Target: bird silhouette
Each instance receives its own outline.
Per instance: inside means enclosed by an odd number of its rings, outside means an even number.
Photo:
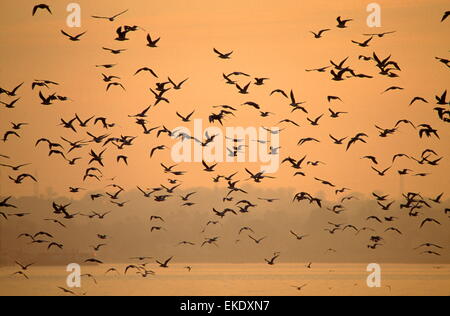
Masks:
[[[185,116],[182,116],[180,113],[176,112],[177,116],[184,122],[187,123],[191,122],[191,118],[195,112],[194,110],[193,113],[192,111],[189,115]]]
[[[161,38],[159,38],[155,39],[154,41],[149,33],[147,36],[147,46],[152,48],[156,48],[158,47],[157,45],[159,42]]]
[[[113,22],[117,19],[116,18],[128,12],[130,10],[126,10],[124,11],[123,11],[110,17],[96,16],[92,16],[92,18],[99,19],[103,19],[107,20],[111,22]]]
[[[294,232],[295,231],[290,231],[290,232],[296,239],[300,241],[307,237],[309,236],[307,235],[299,235]]]
[[[226,54],[220,52],[220,51],[215,48],[212,50],[217,54],[219,58],[224,59],[230,59],[232,54],[234,53],[232,52],[228,53],[224,53]]]
[[[172,257],[170,257],[170,258],[163,262],[161,262],[157,260],[156,259],[156,263],[158,263],[159,264],[161,268],[168,268],[169,266],[168,267],[169,262],[174,258]]]
[[[48,11],[48,13],[52,14],[52,12],[50,6],[46,4],[39,4],[34,6],[32,11],[32,15],[35,16],[35,14],[36,14],[38,10],[44,10]]]
[[[272,266],[275,265],[275,262],[279,257],[278,253],[277,255],[275,255],[270,259],[265,259],[265,261],[267,264]]]
[[[353,19],[342,19],[342,18],[340,15],[337,19],[338,24],[337,27],[340,28],[347,28],[347,23],[353,21]]]
[[[67,37],[70,39],[68,40],[75,42],[80,41],[80,38],[88,32],[84,32],[74,36],[67,33],[63,30],[61,30],[61,33]]]
[[[369,47],[369,43],[373,40],[373,37],[370,37],[369,39],[363,42],[360,42],[352,40],[353,43],[359,45],[357,46],[362,47],[364,48]]]
[[[324,33],[330,31],[330,29],[323,29],[317,32],[317,33],[312,31],[309,33],[312,33],[316,39],[318,39],[322,38]]]

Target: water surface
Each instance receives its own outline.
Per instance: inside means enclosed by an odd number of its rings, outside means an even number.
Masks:
[[[174,264],[167,270],[149,264],[149,269],[153,269],[157,275],[144,278],[130,270],[126,277],[123,273],[126,265],[116,264],[117,265],[83,266],[82,273],[94,274],[98,284],[87,278],[82,278],[82,288],[73,290],[77,293],[95,296],[102,295],[143,295],[182,296],[186,295],[197,296],[226,296],[333,295],[437,295],[446,296],[450,294],[450,265],[414,265],[392,264],[382,265],[382,288],[368,288],[366,281],[369,274],[366,270],[367,265],[357,264],[313,264],[311,270],[300,264],[279,264],[272,267],[261,264],[194,264],[192,272],[188,272],[183,264]],[[31,267],[27,274],[31,279],[27,280],[21,276],[10,276],[19,269],[12,267],[0,268],[0,295],[65,295],[57,287],[66,287],[67,267]],[[105,271],[112,267],[117,268],[122,275],[112,273],[105,276]],[[308,284],[301,292],[292,286],[299,286]]]

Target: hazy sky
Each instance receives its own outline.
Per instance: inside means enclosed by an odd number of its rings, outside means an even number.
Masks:
[[[8,177],[19,174],[0,166],[0,199],[12,195],[20,211],[33,213],[28,217],[0,219],[0,248],[5,254],[3,261],[10,263],[26,253],[32,257],[46,250],[46,245],[30,246],[26,239],[16,239],[19,233],[49,230],[67,253],[94,254],[89,246],[98,241],[95,234],[109,234],[108,247],[99,254],[105,262],[120,261],[135,255],[176,256],[176,262],[220,261],[225,262],[261,262],[275,251],[282,251],[284,262],[313,260],[376,261],[449,261],[449,253],[443,250],[441,257],[425,256],[412,249],[426,241],[448,246],[448,217],[443,211],[449,202],[450,168],[449,125],[437,118],[435,97],[450,88],[450,71],[434,57],[449,58],[450,20],[440,23],[443,13],[449,9],[448,0],[378,1],[382,9],[382,28],[367,27],[367,5],[372,1],[301,1],[297,0],[195,1],[79,1],[82,11],[82,28],[70,29],[66,24],[66,1],[47,1],[53,11],[53,16],[41,10],[32,18],[31,13],[34,1],[0,1],[0,88],[11,89],[24,81],[15,110],[0,107],[0,135],[11,129],[10,122],[28,122],[19,132],[21,138],[10,137],[7,142],[0,142],[0,154],[11,156],[11,160],[0,158],[0,163],[32,163],[21,170],[36,175],[39,184],[28,181],[16,186]],[[131,116],[155,102],[150,89],[169,76],[177,82],[189,78],[181,90],[167,92],[170,104],[162,103],[148,111],[148,127],[193,128],[193,123],[182,123],[175,112],[186,115],[195,110],[194,119],[201,119],[206,129],[210,113],[220,111],[213,106],[227,105],[237,108],[236,117],[228,116],[223,127],[275,127],[282,119],[291,119],[301,126],[281,124],[281,159],[290,157],[326,163],[316,167],[304,165],[305,177],[292,177],[296,171],[284,163],[274,177],[257,184],[247,181],[246,168],[259,172],[260,163],[220,163],[214,173],[204,173],[202,163],[182,163],[175,169],[188,172],[181,179],[182,186],[166,204],[143,198],[135,187],[156,188],[174,176],[165,174],[159,163],[173,165],[169,149],[150,157],[150,149],[163,144],[171,146],[176,142],[165,136],[145,135]],[[35,147],[36,140],[43,137],[63,144],[62,136],[72,141],[89,139],[87,132],[118,137],[122,135],[137,136],[133,146],[121,150],[107,146],[103,181],[90,179],[83,183],[83,176],[89,165],[89,150],[102,151],[102,144],[90,144],[86,148],[65,154],[70,158],[82,157],[74,167],[59,157],[49,157],[46,144]],[[79,216],[73,221],[66,220],[67,230],[42,220],[52,216],[51,202],[65,203],[76,199],[70,207],[70,213],[112,212],[104,221]],[[443,192],[442,204],[422,209],[420,218],[411,218],[401,206],[400,193],[420,192],[427,201]],[[371,155],[378,157],[380,171],[390,167],[395,154],[402,153],[419,159],[424,149],[433,149],[441,159],[439,166],[419,165],[411,159],[399,158],[384,178],[371,169],[371,162],[360,157]],[[332,81],[330,73],[305,72],[305,69],[324,67],[347,58],[347,64],[357,72],[372,75],[373,79],[349,79],[342,82]],[[417,129],[405,124],[392,136],[381,138],[375,125],[390,129],[401,119],[409,119],[416,125],[427,123],[438,130],[440,138],[419,138]],[[71,120],[76,113],[83,119],[105,116],[117,126],[106,131],[99,125],[81,128],[75,133],[60,126],[60,119]],[[374,63],[357,59],[361,55],[371,56],[374,52],[383,59],[390,56],[401,66],[400,78],[382,77]],[[202,233],[208,220],[219,220],[211,209],[237,208],[235,202],[245,198],[259,204],[250,214],[229,215]],[[242,86],[257,76],[270,78],[264,86],[250,86],[250,95],[240,95],[235,87],[225,83],[222,74],[236,71],[251,74],[252,78],[236,77]],[[235,178],[250,194],[234,194],[235,201],[226,203],[222,199],[228,192],[224,181],[217,185],[211,181],[216,174],[229,175],[239,171]],[[126,189],[120,201],[130,201],[125,208],[114,207],[106,197],[92,202],[87,194],[112,192],[109,178]],[[291,112],[290,101],[279,95],[269,96],[274,89],[293,90],[298,101],[305,101],[309,114]],[[358,143],[348,151],[332,143],[329,134],[338,138],[351,137],[361,132],[368,134],[367,144]],[[329,222],[375,228],[357,235],[348,230],[332,235],[324,231]],[[320,209],[314,204],[292,202],[293,195],[302,190],[324,199],[324,207]],[[370,194],[374,191],[390,194],[389,201],[396,200],[390,212],[382,211]],[[38,95],[40,89],[46,96],[53,92],[71,99],[48,107],[41,105]],[[146,30],[130,33],[128,42],[115,41],[117,28],[123,25],[137,25]],[[325,209],[348,194],[361,199],[344,202],[347,211],[338,216]],[[369,48],[361,48],[351,42],[367,40],[363,33],[397,31],[383,38],[374,38]],[[254,227],[256,237],[269,237],[257,248],[246,234],[237,235],[243,225]],[[119,76],[126,92],[115,86],[107,92],[101,73]],[[371,234],[383,235],[386,243],[379,252],[367,249]],[[60,86],[30,90],[34,79],[45,79],[59,82]],[[195,189],[199,192],[191,199],[196,205],[191,208],[184,207],[179,196]],[[91,15],[112,15],[126,9],[130,10],[114,22],[92,19]],[[315,177],[331,181],[338,188],[352,188],[346,194],[336,195],[335,190],[316,181]],[[249,101],[260,103],[262,110],[276,114],[263,119],[257,110],[241,105]],[[381,224],[366,219],[370,215],[400,217],[395,224],[386,220]],[[220,236],[220,248],[199,246],[205,238]],[[72,35],[88,31],[79,42],[72,42],[60,33],[61,28]],[[337,29],[336,17],[353,18],[347,29]],[[413,173],[430,173],[428,177],[399,176],[400,169],[412,169]],[[133,76],[140,67],[150,67],[159,75],[158,80],[146,73]],[[418,228],[426,215],[440,220],[443,225],[429,223],[422,229]],[[220,60],[212,48],[233,53],[231,60]],[[153,38],[162,37],[157,48],[146,47],[148,32]],[[315,39],[309,31],[331,28],[321,40]],[[298,243],[290,232],[312,235],[305,243]],[[197,243],[193,249],[174,246],[183,239]],[[297,146],[299,139],[317,137],[321,142]],[[329,107],[336,111],[349,112],[338,119],[329,118]],[[128,49],[118,56],[105,51],[102,47]],[[115,161],[118,155],[129,156],[129,167]],[[307,119],[322,115],[319,127],[311,126]],[[414,96],[425,97],[429,102],[409,105]],[[165,223],[148,222],[151,215],[164,216]],[[78,194],[69,194],[69,186],[87,189]],[[390,225],[400,229],[403,235],[385,231]],[[94,66],[103,64],[118,64],[114,68],[106,70]],[[382,92],[390,86],[401,86],[403,91]],[[154,224],[168,229],[155,233],[149,230]],[[281,199],[273,204],[261,201],[259,197]],[[342,101],[327,102],[329,95],[341,97]],[[330,247],[337,249],[335,257],[324,251]],[[14,99],[1,94],[0,101],[9,102]],[[45,254],[60,254],[56,248]]]
[[[380,177],[371,170],[369,161],[359,159],[366,154],[378,156],[380,170],[391,166],[392,156],[398,152],[418,157],[425,148],[432,148],[444,157],[450,154],[448,143],[449,130],[433,110],[436,95],[449,88],[449,70],[435,60],[434,56],[449,57],[447,40],[450,30],[450,23],[440,23],[443,12],[448,9],[448,1],[378,1],[382,8],[382,29],[370,29],[366,24],[368,1],[280,1],[275,4],[270,0],[247,1],[135,1],[129,5],[116,1],[78,1],[82,9],[82,28],[70,30],[66,25],[66,2],[48,1],[55,13],[51,16],[41,11],[32,19],[31,12],[34,1],[0,2],[2,54],[0,72],[0,85],[8,90],[22,82],[27,82],[19,92],[21,98],[15,110],[0,109],[2,134],[10,128],[9,122],[28,122],[19,141],[14,138],[0,145],[0,153],[10,155],[16,163],[33,163],[27,170],[38,177],[40,194],[50,187],[56,192],[66,193],[69,186],[78,186],[94,190],[101,190],[106,184],[91,180],[83,184],[82,175],[87,166],[87,150],[82,150],[68,156],[84,158],[78,166],[70,167],[61,159],[47,156],[49,150],[43,145],[35,149],[34,144],[38,138],[45,137],[60,142],[59,135],[74,140],[87,139],[86,133],[138,136],[134,146],[126,149],[130,167],[115,162],[118,151],[110,147],[106,154],[105,178],[117,177],[116,182],[128,188],[136,186],[155,187],[168,179],[159,165],[160,161],[171,165],[169,150],[149,159],[149,150],[157,145],[174,143],[165,137],[146,136],[128,115],[138,113],[155,100],[148,89],[169,76],[178,81],[190,77],[182,90],[168,93],[171,104],[161,104],[150,111],[148,120],[151,127],[164,125],[171,129],[182,125],[175,112],[187,114],[196,109],[194,117],[203,119],[205,127],[213,106],[227,104],[239,108],[243,102],[252,101],[259,103],[265,111],[275,112],[276,116],[262,119],[254,109],[245,108],[226,120],[226,126],[274,126],[282,119],[289,118],[300,124],[301,128],[286,125],[287,129],[281,135],[281,158],[291,156],[297,159],[307,154],[310,161],[321,160],[327,165],[305,168],[308,177],[292,178],[293,171],[286,163],[276,175],[277,179],[264,181],[262,188],[289,187],[296,191],[331,191],[314,181],[314,177],[327,179],[339,186],[365,193],[380,190],[396,195],[400,193],[400,178],[396,171],[405,168],[433,174],[425,178],[408,176],[404,178],[403,191],[417,191],[434,196],[448,188],[450,167],[446,158],[442,160],[439,167],[418,166],[415,162],[400,159],[386,177]],[[304,69],[328,66],[330,58],[337,62],[348,56],[348,64],[359,72],[374,75],[374,79],[349,80],[342,82],[332,82],[329,74],[307,73]],[[60,118],[71,119],[75,113],[86,119],[91,116],[105,116],[119,125],[108,132],[99,126],[81,129],[77,135],[58,126]],[[250,95],[241,96],[233,86],[225,85],[221,74],[240,70],[256,77],[270,77],[265,87],[250,87]],[[32,79],[50,79],[62,84],[53,91],[71,98],[74,102],[58,103],[50,107],[41,107],[37,89],[31,92]],[[400,119],[411,119],[415,124],[428,123],[438,129],[441,139],[419,139],[417,131],[404,124],[394,136],[384,139],[379,137],[374,124],[390,129]],[[402,67],[399,79],[390,79],[379,75],[375,64],[358,60],[359,54],[370,55],[375,51],[381,57],[391,56]],[[269,97],[270,92],[278,88],[295,91],[297,98],[305,102],[311,119],[325,113],[319,127],[311,127],[302,112],[290,113],[289,102],[279,96]],[[177,169],[189,172],[183,179],[184,188],[202,186],[213,187],[210,174],[203,172],[201,164],[185,163]],[[1,168],[1,195],[32,195],[37,188],[30,183],[15,187],[8,178],[9,170]],[[366,132],[370,137],[367,145],[358,144],[346,154],[344,147],[333,145],[328,137],[330,133],[337,137],[352,136],[359,132]],[[130,34],[130,41],[122,43],[114,41],[116,27],[126,24],[138,25],[147,30]],[[370,48],[360,48],[349,41],[364,41],[363,33],[394,30],[398,33],[372,41]],[[256,170],[260,164],[220,164],[217,169],[220,175],[240,171],[239,179],[245,179],[244,166]],[[114,88],[107,94],[101,72],[120,76],[127,92]],[[328,116],[327,95],[339,95],[344,102],[335,102],[330,106],[335,110],[350,112],[336,121]],[[91,19],[90,15],[112,15],[129,7],[130,11],[113,23]],[[79,43],[72,43],[59,33],[61,28],[73,34],[88,31]],[[337,15],[354,18],[348,29],[340,30],[335,27]],[[137,69],[146,66],[154,68],[161,80],[146,75],[132,76]],[[221,61],[212,51],[214,46],[222,51],[235,51],[231,60]],[[147,31],[161,40],[157,49],[145,47]],[[324,28],[332,29],[322,40],[315,40],[309,32]],[[299,138],[315,137],[323,142],[296,147]],[[102,46],[128,49],[125,53],[115,56],[101,50]],[[414,96],[423,96],[431,102],[407,107]],[[404,91],[380,94],[391,85],[405,87]],[[112,70],[98,69],[95,64],[118,63]],[[248,80],[240,78],[244,85]]]

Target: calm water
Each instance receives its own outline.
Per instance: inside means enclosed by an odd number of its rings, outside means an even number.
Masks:
[[[446,296],[450,295],[450,265],[400,265],[390,264],[382,265],[382,288],[373,289],[367,288],[366,281],[369,274],[366,270],[367,265],[355,264],[318,264],[309,269],[300,264],[279,264],[273,267],[261,264],[195,264],[191,273],[184,269],[185,265],[175,264],[168,269],[154,268],[156,275],[143,278],[131,270],[127,276],[123,275],[125,265],[85,266],[81,272],[94,275],[98,282],[97,286],[91,279],[82,278],[82,289],[75,289],[75,292],[94,296],[101,295],[170,295],[181,296],[185,295],[200,296],[218,295],[223,296],[321,295],[441,295]],[[0,268],[0,295],[64,295],[57,287],[66,287],[67,272],[65,267],[31,267],[27,274],[31,280],[27,280],[20,276],[10,276],[19,269],[12,267]],[[117,268],[122,275],[111,273],[105,277],[105,271],[112,267]],[[309,284],[300,292],[291,286],[299,286]]]

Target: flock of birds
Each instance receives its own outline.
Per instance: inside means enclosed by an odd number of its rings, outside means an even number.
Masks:
[[[60,119],[60,127],[70,133],[70,137],[51,138],[47,135],[36,139],[37,150],[47,148],[48,158],[61,159],[71,166],[77,166],[85,161],[86,170],[81,174],[83,181],[104,181],[103,170],[106,158],[105,154],[111,147],[121,153],[115,157],[116,163],[128,165],[127,148],[133,146],[137,136],[113,136],[119,126],[105,117],[92,116],[85,119],[76,114],[72,117]],[[363,232],[370,233],[367,248],[373,250],[386,246],[385,237],[380,236],[379,229],[374,229],[372,223],[385,224],[383,234],[404,234],[395,224],[400,216],[407,216],[418,219],[418,228],[443,225],[442,219],[427,217],[427,209],[441,207],[446,192],[431,198],[416,192],[403,193],[403,201],[394,201],[387,195],[373,193],[373,197],[382,212],[367,218],[368,227],[357,227],[349,223],[344,224],[328,223],[324,231],[332,235],[349,231],[359,234]],[[151,90],[155,102],[137,114],[128,117],[141,127],[144,135],[156,134],[156,139],[164,136],[196,142],[205,148],[214,143],[217,136],[206,133],[205,139],[198,139],[162,126],[149,127],[147,119],[152,109],[162,103],[170,104],[168,93],[183,89],[188,79],[178,82],[170,78],[162,81],[155,70],[146,67],[136,70],[135,76],[146,74],[159,81]],[[210,215],[218,219],[208,221],[202,233],[206,232],[208,226],[219,224],[223,218],[251,213],[257,206],[250,194],[238,185],[245,179],[237,180],[238,172],[231,175],[219,175],[216,171],[218,164],[208,164],[203,160],[203,171],[213,174],[213,183],[228,183],[227,194],[223,198],[223,203],[234,203],[235,208],[213,209]],[[373,171],[382,177],[395,168],[400,176],[411,175],[424,178],[429,175],[395,165],[405,159],[417,162],[418,166],[438,166],[443,158],[434,149],[426,149],[419,157],[409,154],[400,153],[392,157],[392,165],[379,167],[378,158],[372,154],[361,158],[369,162]],[[293,202],[314,204],[338,216],[346,211],[346,202],[357,198],[352,195],[343,195],[353,190],[335,184],[328,180],[314,177],[317,182],[342,197],[339,204],[325,205],[323,200],[307,192],[299,192],[293,197]],[[168,184],[151,189],[137,188],[145,198],[162,203],[175,196],[182,183],[179,179],[187,174],[176,165],[160,162],[163,172],[169,176]],[[71,204],[63,205],[53,202],[51,213],[42,221],[69,230],[72,222],[81,216],[91,219],[105,219],[112,211],[103,212],[79,213],[74,212]],[[341,61],[306,71],[329,74],[331,80],[369,79],[375,76],[361,73],[348,64],[349,57]],[[269,78],[261,77],[253,78],[244,72],[222,73],[224,83],[236,89],[236,94],[249,95],[254,86],[265,86]],[[393,127],[387,128],[376,126],[380,137],[390,137],[403,128],[415,129],[419,138],[433,137],[440,141],[439,130],[427,123],[417,125],[407,119],[401,118]],[[380,75],[389,78],[398,78],[402,70],[400,64],[390,56],[379,56],[376,52],[368,55],[361,54],[358,58],[373,65]],[[299,111],[312,126],[319,126],[325,114],[315,117],[310,116],[306,102],[299,101],[294,92],[281,89],[271,91],[270,96],[283,98],[292,113]],[[34,175],[26,171],[30,164],[13,164],[14,158],[0,153],[0,167],[10,170],[11,186],[40,181]],[[38,96],[43,106],[51,106],[58,102],[68,102],[70,98],[56,93],[45,93],[59,87],[60,83],[53,80],[34,80],[31,84],[32,91],[39,90]],[[128,265],[123,273],[127,274],[131,271],[145,278],[157,274],[148,267],[152,261],[162,268],[168,268],[175,256],[162,260],[147,256],[131,258],[135,263]],[[49,250],[64,251],[64,244],[45,231],[34,233],[21,233],[17,238],[37,246],[43,245]],[[113,207],[123,208],[130,202],[120,199],[126,188],[114,182],[114,178],[108,180],[107,192],[91,193],[91,200],[108,199]],[[21,218],[32,214],[16,212],[21,207],[14,203],[14,197],[0,198],[0,218],[5,226],[11,217]],[[314,167],[326,163],[319,161],[309,161],[306,155],[301,158],[286,157],[282,162],[295,172],[294,176],[306,177],[304,166]],[[350,137],[340,137],[330,134],[330,143],[343,147],[348,151],[359,144],[368,142],[369,134],[365,131]],[[450,121],[450,103],[446,91],[436,96],[436,106],[434,110],[442,123],[438,128],[445,128]],[[8,110],[13,111],[20,100],[19,94],[24,83],[12,88],[0,88],[1,103]],[[115,88],[127,90],[119,75],[104,73],[114,68],[115,64],[96,65],[104,72],[100,74],[107,90]],[[236,116],[239,108],[227,105],[219,105],[209,117],[209,123],[223,125],[228,116]],[[13,138],[22,138],[30,126],[25,122],[12,122],[10,130],[4,133],[2,151]],[[186,240],[179,242],[178,246],[193,247],[219,247],[220,236],[204,237],[200,243]],[[430,242],[419,245],[416,249],[421,255],[441,256],[444,246]],[[117,28],[115,42],[122,43],[130,40],[129,35],[144,28],[125,25]],[[392,36],[395,32],[364,34],[365,40],[351,42],[366,50],[374,40]],[[256,237],[255,227],[242,227],[237,234],[243,235],[256,245],[260,245],[269,237]],[[102,249],[108,246],[109,235],[98,234],[96,243],[90,247],[100,258]],[[256,184],[275,177],[245,169],[243,173]],[[276,114],[264,111],[257,102],[247,102],[241,105],[254,110],[257,115],[266,118]],[[163,217],[154,215],[150,219],[150,232],[165,230]],[[230,156],[238,156],[245,147],[245,140],[234,139],[234,147],[228,149]],[[179,197],[183,207],[194,207],[196,191]],[[32,11],[33,15],[53,14],[52,8],[45,4],[35,5]],[[62,35],[72,42],[82,41],[86,33],[74,34],[61,30]],[[222,52],[214,47],[213,51],[221,61],[233,59],[234,51]],[[20,270],[14,274],[29,278],[27,272],[33,265],[16,262]],[[156,50],[161,39],[147,34],[146,45]],[[337,29],[349,28],[353,20],[337,17]],[[95,16],[91,18],[113,22],[129,11],[125,10],[111,17]],[[150,159],[156,159],[158,152],[170,149],[165,144],[150,149]],[[304,137],[296,144],[301,147],[308,143],[320,143],[324,141],[313,137]],[[275,265],[282,253],[276,252],[264,259],[268,265]],[[175,113],[183,123],[189,123],[194,115],[194,111],[187,114]],[[329,117],[336,120],[349,113],[333,110],[330,105]],[[426,104],[432,101],[421,96],[411,98],[410,106],[420,103]],[[299,242],[311,236],[290,230],[289,234]],[[312,33],[315,40],[320,40],[332,29],[324,29]],[[296,129],[301,126],[292,119],[287,119],[277,122]],[[400,204],[400,210],[407,210],[406,215],[392,216],[394,204]],[[98,125],[105,130],[105,134],[97,135],[90,131],[82,131]],[[274,204],[279,198],[258,197],[258,202]],[[128,49],[101,48],[114,55],[122,54]],[[86,258],[84,263],[103,265],[103,261],[96,258]],[[450,59],[435,57],[438,62],[450,69]],[[392,93],[405,88],[398,86],[391,86],[381,93]],[[328,103],[343,102],[339,96],[327,96]],[[87,189],[78,187],[70,187],[69,192],[74,194]],[[270,147],[270,154],[279,155],[280,148]],[[442,206],[442,212],[447,219],[450,210]],[[109,268],[106,273],[122,273],[115,268]],[[441,19],[444,23],[450,14],[448,10]],[[76,295],[73,291],[60,287],[63,292]],[[236,195],[249,197],[236,202]],[[84,274],[89,278],[97,282],[94,275]],[[306,285],[293,287],[301,291]],[[80,153],[83,148],[87,149],[85,156]],[[186,266],[187,271],[192,271],[192,266]],[[337,252],[330,248],[328,252]],[[277,133],[282,133],[287,127]]]

